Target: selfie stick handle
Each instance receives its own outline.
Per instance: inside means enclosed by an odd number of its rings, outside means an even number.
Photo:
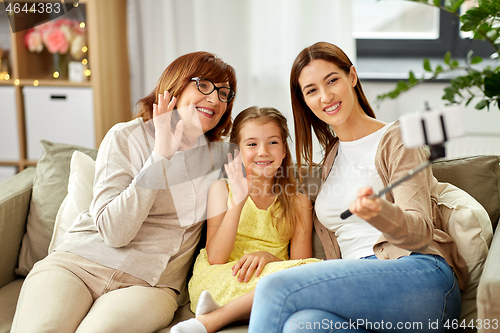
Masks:
[[[376,193],[375,193],[368,197],[370,199],[374,199],[378,198],[392,190],[395,187],[405,181],[411,178],[419,172],[429,166],[431,162],[431,160],[429,160],[424,162],[414,169],[409,170],[406,175],[398,179],[392,183],[390,183],[380,191]],[[349,210],[345,210],[340,216],[342,220],[346,219],[352,215],[352,214]]]

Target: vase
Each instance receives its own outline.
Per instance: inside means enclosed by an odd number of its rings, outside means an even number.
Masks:
[[[54,72],[53,74],[54,78],[63,79],[68,79],[68,68],[69,58],[68,54],[61,54],[57,53],[55,54],[54,55]]]

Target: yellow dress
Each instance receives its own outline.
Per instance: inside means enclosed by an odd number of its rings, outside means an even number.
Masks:
[[[206,249],[202,249],[196,260],[193,270],[193,275],[188,285],[191,303],[191,310],[195,312],[199,296],[203,290],[209,291],[213,298],[219,305],[223,305],[236,298],[254,289],[261,278],[272,273],[288,268],[319,261],[319,259],[312,259],[288,260],[289,256],[288,249],[289,242],[282,242],[276,229],[272,224],[271,215],[271,206],[277,204],[276,201],[266,210],[259,209],[249,196],[242,210],[233,250],[227,264],[209,265]],[[232,275],[232,268],[242,256],[251,252],[266,251],[285,261],[271,262],[267,264],[259,277],[252,276],[248,283],[238,282],[237,277]],[[230,192],[228,202],[232,199]]]

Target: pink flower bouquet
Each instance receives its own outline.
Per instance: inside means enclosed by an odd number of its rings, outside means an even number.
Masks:
[[[55,21],[49,21],[33,28],[29,29],[25,36],[25,42],[26,46],[30,52],[35,52],[40,53],[45,46],[50,53],[55,54],[57,53],[62,55],[67,54],[69,50],[71,55],[75,60],[81,60],[84,55],[81,49],[86,44],[86,29],[80,27],[80,23],[76,20],[64,19],[59,19]]]

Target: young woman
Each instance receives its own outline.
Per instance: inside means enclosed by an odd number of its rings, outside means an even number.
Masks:
[[[444,332],[446,321],[458,318],[460,311],[460,286],[464,287],[467,280],[467,268],[452,238],[443,231],[443,221],[437,205],[436,181],[429,168],[394,189],[383,198],[373,199],[369,196],[427,159],[426,149],[408,149],[403,146],[398,123],[386,124],[377,120],[363,92],[355,68],[341,49],[329,43],[319,42],[303,50],[297,57],[292,68],[290,81],[295,127],[297,162],[312,165],[312,127],[326,154],[323,164],[323,183],[315,204],[314,225],[322,241],[328,259],[336,259],[279,272],[261,280],[256,289],[249,332],[294,332],[301,331],[328,332],[332,331],[383,332],[394,330],[410,332]],[[347,207],[354,215],[345,220],[340,219],[340,215]]]
[[[78,217],[61,245],[43,260],[37,263],[24,282],[12,327],[13,332],[153,332],[169,324],[178,305],[186,301],[185,281],[206,214],[206,199],[209,187],[218,178],[227,153],[214,143],[229,133],[232,124],[231,113],[236,87],[235,70],[211,53],[196,52],[181,56],[170,64],[160,78],[154,91],[139,102],[139,117],[129,122],[117,124],[107,133],[100,146],[97,158],[93,200],[89,210]]]
[[[189,286],[192,310],[196,312],[196,318],[180,323],[172,328],[171,333],[181,333],[214,332],[233,321],[248,319],[252,304],[254,288],[260,278],[279,270],[318,261],[310,258],[312,254],[312,208],[310,200],[298,192],[287,141],[289,135],[285,117],[277,109],[251,107],[243,111],[235,118],[230,141],[240,147],[241,151],[226,168],[228,178],[217,181],[210,188],[208,203],[207,246],[201,252],[197,259]],[[242,162],[246,169],[247,178],[243,177]]]

